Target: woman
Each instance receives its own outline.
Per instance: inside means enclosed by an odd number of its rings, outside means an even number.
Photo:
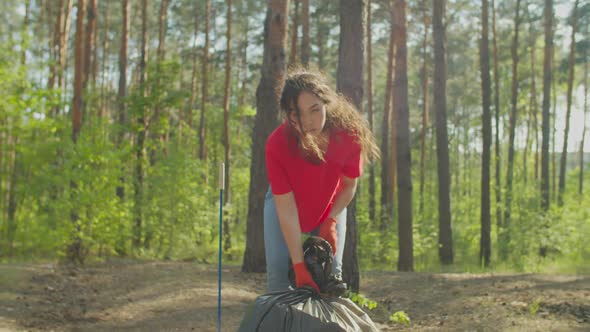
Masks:
[[[297,287],[309,286],[320,292],[303,261],[301,233],[309,233],[320,236],[331,244],[334,255],[333,271],[338,277],[341,273],[342,261],[346,230],[346,208],[354,196],[357,185],[357,178],[361,175],[364,160],[379,157],[379,151],[366,122],[352,104],[332,90],[321,75],[307,71],[299,71],[289,75],[285,82],[280,101],[280,105],[286,120],[270,134],[266,146],[266,164],[270,186],[265,198],[264,215],[264,230],[268,291],[281,291],[289,288],[288,271],[288,258],[292,260]]]

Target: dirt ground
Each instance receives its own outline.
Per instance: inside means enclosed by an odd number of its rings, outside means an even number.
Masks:
[[[82,268],[69,268],[48,264],[0,264],[0,332],[9,331],[216,331],[217,313],[217,266],[183,262],[155,262],[111,261]],[[590,276],[543,275],[533,274],[453,274],[407,273],[370,271],[361,274],[361,294],[378,303],[378,308],[367,312],[383,331],[409,330],[414,331],[590,331]],[[237,266],[223,268],[222,331],[236,331],[246,310],[265,289],[265,278],[263,274],[243,274]],[[405,326],[389,321],[391,313],[404,310],[412,322]]]

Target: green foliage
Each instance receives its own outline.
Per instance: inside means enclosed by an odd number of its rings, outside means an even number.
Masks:
[[[361,294],[349,291],[346,296],[352,301],[362,308],[367,308],[368,310],[372,310],[376,308],[377,308],[378,304],[376,301],[373,301],[367,298]]]
[[[410,322],[410,317],[403,311],[396,311],[398,312],[394,312],[390,317],[390,321],[394,322],[401,325],[410,325],[411,321]]]
[[[534,300],[529,307],[529,311],[531,315],[535,315],[539,309],[541,304],[542,298],[540,297]]]

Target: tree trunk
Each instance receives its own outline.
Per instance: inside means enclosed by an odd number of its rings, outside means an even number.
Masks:
[[[552,77],[551,63],[553,44],[553,33],[552,29],[553,13],[553,0],[545,0],[544,17],[544,36],[545,40],[544,55],[543,93],[543,100],[542,105],[543,109],[542,118],[542,149],[541,172],[541,206],[544,212],[548,211],[550,206],[549,185],[549,156],[550,126],[550,92]]]
[[[96,27],[97,9],[97,0],[89,0],[87,7],[87,24],[85,34],[84,66],[83,64],[84,69],[83,86],[86,90],[88,86],[88,82],[91,77],[92,71],[92,56],[93,52],[96,47],[95,42]]]
[[[195,11],[193,15],[195,16],[194,25],[193,38],[192,61],[191,88],[191,92],[189,102],[186,118],[186,122],[190,132],[193,127],[193,111],[196,107],[197,83],[198,61],[197,37],[199,26],[199,22],[198,17],[197,6],[195,6]],[[187,141],[184,143],[189,144],[189,139],[187,136]]]
[[[224,189],[225,195],[224,200],[224,205],[226,205],[231,201],[230,180],[230,168],[231,164],[230,155],[229,117],[230,101],[229,102],[230,95],[231,59],[232,9],[232,0],[227,0],[227,14],[226,55],[225,81],[224,106],[224,129],[223,140],[224,148],[225,170],[225,185]],[[224,248],[227,252],[231,247],[231,237],[229,220],[229,216],[224,217]]]
[[[499,230],[500,242],[499,240],[500,253],[501,259],[506,259],[508,255],[508,249],[510,241],[511,205],[512,205],[512,187],[515,148],[514,147],[517,111],[518,89],[518,38],[520,19],[520,0],[516,0],[516,9],[514,25],[514,35],[511,49],[512,61],[511,109],[509,120],[509,137],[508,160],[506,182],[506,197],[504,215],[503,228]]]
[[[390,12],[391,19],[389,44],[385,99],[382,125],[381,162],[381,217],[380,230],[384,231],[393,216],[393,196],[391,184],[391,177],[394,175],[390,173],[392,168],[390,164],[391,160],[390,155],[390,127],[392,114],[393,82],[393,76],[395,52],[395,45],[394,22],[393,13]]]
[[[325,57],[326,59],[325,48],[325,40],[330,36],[327,36],[329,32],[328,29],[323,21],[323,14],[319,13],[321,7],[318,6],[316,9],[316,16],[317,20],[316,24],[317,28],[317,44],[318,48],[317,59],[318,63],[317,63],[319,70],[323,70],[326,64]]]
[[[302,23],[302,31],[301,54],[301,63],[304,67],[308,67],[309,63],[311,50],[310,39],[310,25],[309,4],[309,0],[302,0],[302,11],[301,15]]]
[[[125,135],[125,131],[127,120],[127,112],[126,105],[124,100],[127,95],[127,79],[126,75],[127,69],[127,56],[129,27],[129,0],[123,0],[122,5],[122,28],[119,55],[119,76],[117,100],[118,104],[118,121],[120,128],[118,134],[118,143],[122,145]],[[121,184],[116,188],[117,195],[122,201],[125,195],[124,186],[125,179],[121,177]]]
[[[106,69],[107,57],[109,49],[109,13],[109,1],[106,1],[104,8],[105,13],[104,16],[104,36],[102,50],[101,76],[100,101],[100,110],[99,117],[102,122],[106,115],[107,104],[106,106],[107,99],[105,91],[106,87]],[[98,59],[94,60],[98,62]]]
[[[60,33],[59,42],[59,53],[58,60],[59,58],[58,74],[57,72],[59,86],[64,99],[66,95],[66,76],[68,53],[68,39],[70,27],[71,17],[73,2],[72,0],[67,0],[65,12],[63,18],[63,22],[62,29]],[[59,109],[56,107],[54,110],[54,115],[57,115]]]
[[[428,126],[428,84],[429,86],[428,77],[428,64],[429,60],[427,56],[427,52],[429,25],[429,18],[425,12],[423,19],[424,27],[424,34],[422,48],[422,66],[420,75],[422,91],[422,118],[421,139],[420,152],[419,175],[420,186],[419,189],[419,210],[420,218],[423,218],[424,208],[424,198],[425,176],[426,146],[426,137]]]
[[[339,51],[337,73],[337,90],[350,100],[358,110],[362,109],[363,87],[363,65],[366,22],[366,3],[362,0],[340,0],[340,30]],[[356,215],[356,201],[354,197],[347,210],[347,222],[346,239],[343,257],[343,278],[353,292],[359,293],[359,272],[357,252],[358,235]]]
[[[242,272],[264,272],[266,264],[264,250],[263,227],[263,214],[264,196],[268,186],[267,173],[265,165],[265,142],[270,134],[278,124],[279,96],[275,91],[281,88],[284,82],[286,70],[286,61],[285,57],[287,33],[288,10],[289,0],[269,0],[264,25],[264,43],[263,62],[261,68],[261,79],[256,92],[256,103],[257,109],[252,137],[252,160],[250,172],[250,182],[248,200],[248,214],[246,234],[246,244]]]
[[[28,38],[28,33],[30,18],[30,4],[31,4],[30,0],[25,0],[25,15],[23,21],[22,34],[21,41],[21,65],[25,66],[26,64],[26,50],[27,46],[25,42]]]
[[[557,110],[557,90],[556,85],[557,79],[553,79],[551,85],[552,83],[552,101],[553,109],[550,116],[552,117],[553,121],[553,132],[551,136],[551,150],[552,148],[551,155],[552,187],[551,189],[552,201],[555,202],[557,201],[557,191],[556,189],[557,185],[557,181],[556,150],[556,144],[555,140],[557,135],[557,128],[556,124]],[[552,57],[552,66],[555,61]],[[553,58],[555,55],[553,50]]]
[[[490,235],[491,231],[490,200],[490,160],[491,154],[490,150],[491,142],[491,129],[492,131],[490,106],[491,102],[491,86],[489,56],[488,25],[488,17],[489,5],[487,0],[482,0],[482,37],[480,47],[480,59],[483,115],[482,113],[482,136],[483,140],[482,153],[481,186],[481,225],[480,248],[479,260],[481,265],[488,267],[490,263],[491,251],[491,239]]]
[[[72,108],[72,140],[76,145],[80,133],[82,121],[83,90],[84,62],[84,50],[83,46],[84,32],[85,0],[78,0],[77,5],[77,15],[75,43],[75,65]],[[83,263],[84,257],[84,243],[81,236],[81,228],[77,209],[79,205],[74,203],[71,212],[70,216],[73,227],[71,238],[71,242],[67,249],[67,253],[68,259],[72,262]],[[71,200],[75,200],[75,192],[77,188],[77,184],[73,181],[70,182],[71,192]]]
[[[584,170],[585,166],[584,161],[584,148],[585,144],[586,128],[588,109],[588,95],[589,91],[588,84],[588,72],[587,49],[584,49],[584,53],[583,57],[584,61],[584,75],[583,79],[584,93],[584,105],[583,109],[584,115],[584,124],[583,128],[581,141],[580,146],[580,158],[579,156],[580,163],[579,165],[580,169],[578,189],[578,193],[581,198],[583,194]]]
[[[47,86],[48,89],[53,89],[55,86],[55,82],[58,70],[57,64],[60,63],[59,58],[60,52],[59,50],[61,33],[62,29],[63,0],[59,0],[57,10],[57,16],[54,30],[53,34],[50,34],[49,47],[49,53],[50,65],[49,72],[50,70]],[[51,17],[51,6],[48,9],[48,17]]]
[[[411,160],[411,152],[408,97],[407,51],[406,8],[406,0],[395,0],[394,11],[395,18],[396,48],[394,98],[395,102],[393,106],[396,117],[396,145],[398,183],[398,235],[399,254],[397,267],[399,271],[414,271],[413,244],[412,209],[412,199]]]
[[[134,179],[133,183],[134,187],[134,216],[133,239],[133,248],[138,249],[142,246],[143,228],[143,215],[144,195],[144,172],[145,146],[148,133],[148,123],[146,123],[146,111],[143,107],[137,111],[138,115],[136,120],[138,128],[136,135]],[[148,33],[147,29],[148,19],[148,0],[142,0],[142,19],[139,72],[139,84],[142,98],[146,96],[147,92],[146,81],[146,67],[148,52]],[[144,246],[148,246],[150,237],[147,233],[144,240]]]
[[[493,71],[494,77],[494,106],[495,128],[495,145],[494,143],[495,151],[494,159],[495,171],[495,192],[496,214],[496,222],[498,233],[502,227],[501,189],[501,171],[500,173],[501,166],[500,137],[500,109],[499,80],[498,57],[495,12],[495,4],[494,0],[491,0],[492,22],[493,44],[493,57],[494,67]]]
[[[292,14],[293,20],[293,24],[291,31],[291,44],[289,56],[289,67],[296,65],[297,61],[298,47],[298,36],[299,14],[299,6],[300,0],[294,0],[294,13]]]
[[[77,15],[75,43],[75,68],[73,89],[74,93],[72,104],[72,140],[76,143],[78,139],[81,127],[82,121],[83,92],[84,70],[84,64],[85,54],[83,46],[84,40],[84,22],[85,8],[86,10],[85,0],[78,0],[77,5]]]
[[[208,84],[207,80],[208,76],[207,69],[208,71],[209,43],[210,13],[211,9],[211,0],[206,0],[205,27],[205,43],[203,52],[202,63],[201,88],[202,92],[201,107],[201,111],[199,127],[199,160],[206,160],[206,146],[205,142],[206,138],[206,126],[205,122],[206,106],[207,100]]]
[[[446,62],[445,39],[445,25],[443,25],[443,18],[445,11],[445,6],[444,1],[433,0],[433,30],[434,52],[434,103],[436,118],[436,141],[438,165],[437,164],[438,177],[439,215],[439,257],[442,264],[452,264],[454,259],[452,233],[450,203],[450,180],[448,142],[446,108]]]
[[[533,120],[532,125],[534,129],[534,144],[535,148],[534,153],[534,180],[538,180],[539,148],[539,138],[538,107],[537,94],[536,83],[536,46],[537,34],[531,36],[531,94],[530,103]],[[530,33],[533,34],[532,30]],[[531,26],[533,25],[529,23]]]
[[[371,0],[368,0],[367,5],[367,26],[366,30],[367,40],[367,61],[366,59],[367,67],[367,113],[370,130],[374,133],[373,114],[373,88],[372,65],[372,38],[371,27],[372,23]],[[375,189],[376,182],[375,177],[375,167],[372,162],[369,166],[369,220],[374,223],[376,214]]]
[[[573,13],[572,28],[569,61],[569,70],[567,92],[567,106],[565,122],[565,127],[562,152],[560,162],[559,182],[558,199],[558,205],[563,206],[563,195],[565,190],[566,180],[567,155],[568,151],[568,143],[570,124],[572,98],[575,70],[575,48],[576,44],[575,36],[577,28],[577,11],[579,0],[576,0],[574,6]]]

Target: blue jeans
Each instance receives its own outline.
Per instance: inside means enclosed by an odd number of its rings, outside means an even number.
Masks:
[[[266,261],[267,281],[267,290],[270,292],[286,290],[290,288],[288,276],[288,264],[290,255],[281,230],[273,196],[270,187],[265,196],[264,211],[264,234]],[[346,232],[346,208],[335,218],[337,221],[336,227],[337,235],[337,250],[334,257],[333,268],[333,273],[337,274],[341,274],[342,270],[342,257],[344,249]],[[319,227],[311,232],[312,235],[317,235]]]

